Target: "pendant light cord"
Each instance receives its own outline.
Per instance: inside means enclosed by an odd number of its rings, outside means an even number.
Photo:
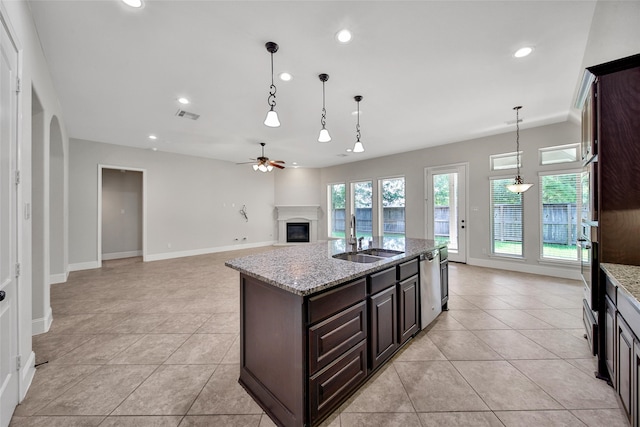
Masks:
[[[270,92],[268,98],[268,106],[269,104],[272,110],[275,105],[276,105],[276,87],[274,84],[274,77],[273,56],[273,52],[271,52],[271,79]]]
[[[356,134],[357,138],[357,142],[360,142],[361,132],[360,133],[359,116],[359,100],[357,103],[357,122],[356,129],[357,133]]]
[[[323,129],[325,128],[326,122],[326,118],[325,99],[325,82],[323,79],[322,83],[323,97],[323,105],[321,119],[321,124]]]
[[[520,176],[520,159],[519,138],[519,112],[520,108],[523,108],[521,106],[517,106],[513,108],[516,110],[516,142],[517,146],[516,150],[517,162],[517,178],[515,179],[521,179]]]

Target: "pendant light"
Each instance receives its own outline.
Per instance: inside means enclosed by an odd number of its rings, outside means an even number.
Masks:
[[[361,135],[360,131],[359,118],[360,113],[359,112],[359,104],[363,97],[359,95],[354,97],[354,98],[357,103],[357,116],[356,135],[357,139],[353,149],[354,154],[355,153],[360,153],[365,151],[362,143],[360,140]]]
[[[523,106],[517,106],[513,108],[516,112],[516,154],[517,170],[517,174],[514,181],[514,184],[508,185],[505,187],[510,191],[516,193],[522,193],[526,191],[533,186],[533,184],[524,182],[520,174],[520,160],[519,137],[519,111]]]
[[[264,124],[269,127],[280,127],[280,122],[277,113],[274,109],[276,102],[276,87],[274,84],[273,57],[273,54],[278,51],[279,46],[274,42],[267,42],[265,46],[267,50],[271,55],[271,81],[270,90],[268,98],[268,102],[270,109],[267,114],[265,119]]]
[[[323,103],[321,120],[322,128],[319,133],[318,142],[331,142],[331,137],[328,131],[325,126],[326,124],[326,120],[325,97],[325,82],[329,80],[329,75],[323,73],[318,76],[322,83]]]

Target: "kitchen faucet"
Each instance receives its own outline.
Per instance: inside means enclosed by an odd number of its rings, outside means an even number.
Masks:
[[[350,226],[351,230],[351,234],[347,242],[351,246],[353,251],[356,252],[357,250],[356,229],[356,218],[355,214],[351,214],[351,221]]]

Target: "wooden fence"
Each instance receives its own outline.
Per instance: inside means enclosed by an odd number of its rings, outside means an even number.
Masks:
[[[394,233],[405,234],[405,208],[389,207],[391,208],[383,208],[383,227],[384,233]],[[356,219],[358,231],[362,233],[372,233],[372,208],[356,208]],[[345,227],[349,228],[350,219],[345,218],[345,209],[337,209],[332,212],[332,222],[333,228],[332,232],[345,232]]]

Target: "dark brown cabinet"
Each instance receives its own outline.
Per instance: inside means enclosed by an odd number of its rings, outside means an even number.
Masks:
[[[403,281],[398,284],[398,317],[399,335],[398,333],[399,344],[401,345],[411,338],[419,329],[419,276],[415,275]]]
[[[370,347],[371,351],[371,369],[375,369],[390,357],[395,351],[398,345],[397,338],[397,296],[395,282],[394,285],[370,297],[369,306],[370,319],[371,323]]]
[[[605,361],[609,375],[615,389],[616,386],[616,372],[615,368],[616,340],[615,342],[617,326],[616,328],[616,309],[615,305],[610,298],[606,295],[605,308],[605,327],[606,349],[606,354]]]
[[[350,396],[372,373],[386,362],[400,347],[419,331],[420,294],[418,257],[316,294],[300,296],[241,273],[241,360],[240,383],[278,424],[288,426],[317,425]]]
[[[633,373],[634,361],[633,350],[634,352],[634,341],[632,332],[622,317],[618,314],[617,319],[618,362],[617,366],[618,390],[624,409],[628,418],[631,419],[632,409],[631,405],[633,401],[634,377]]]

